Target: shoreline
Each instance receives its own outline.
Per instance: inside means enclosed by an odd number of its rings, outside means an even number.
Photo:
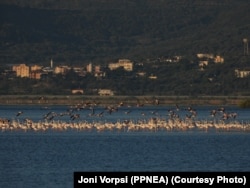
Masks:
[[[0,95],[0,105],[69,105],[84,104],[89,103],[87,104],[110,105],[114,105],[122,103],[124,105],[177,105],[175,104],[182,105],[226,105],[239,105],[242,101],[246,100],[250,100],[250,96],[110,96],[76,95],[43,95],[45,96],[37,95]]]

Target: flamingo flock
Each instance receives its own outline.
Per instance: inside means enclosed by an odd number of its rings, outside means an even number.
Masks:
[[[153,118],[147,121],[139,121],[135,122],[127,120],[121,121],[123,122],[118,121],[114,123],[112,122],[97,122],[99,121],[94,122],[80,121],[76,122],[54,121],[44,121],[34,122],[28,119],[24,122],[14,121],[8,122],[10,121],[0,121],[0,129],[2,132],[9,131],[25,131],[23,132],[32,131],[50,131],[48,130],[59,131],[73,130],[80,131],[98,131],[96,132],[105,131],[131,132],[134,131],[150,131],[154,132],[159,131],[211,131],[239,131],[250,132],[250,124],[242,124],[238,122],[228,123],[226,124],[222,122],[216,123],[205,121],[199,121],[195,122],[183,121],[164,120],[155,118]]]
[[[102,106],[98,103],[92,102],[83,103],[71,106],[63,112],[58,113],[51,111],[44,114],[38,122],[28,118],[19,119],[25,114],[23,111],[18,111],[13,119],[0,118],[0,132],[21,131],[25,132],[32,131],[38,132],[39,131],[61,131],[74,130],[79,132],[82,131],[92,131],[101,132],[105,131],[124,132],[130,132],[149,131],[153,132],[164,131],[206,131],[204,132],[213,131],[239,131],[250,132],[250,123],[242,122],[238,121],[237,118],[238,114],[235,112],[229,112],[223,107],[211,110],[209,116],[213,119],[207,120],[200,120],[197,118],[198,114],[197,110],[190,106],[182,108],[177,104],[174,107],[167,110],[164,116],[158,113],[157,109],[148,114],[148,113],[141,112],[141,118],[137,120],[133,120],[128,118],[118,119],[115,122],[101,121],[97,119],[106,115],[111,115],[119,111],[123,111],[124,116],[129,116],[133,112],[134,108],[142,108],[146,105],[160,105],[160,102],[158,99],[148,100],[144,103],[137,101],[137,104],[132,105],[121,102],[116,105]],[[82,111],[88,110],[87,117],[97,118],[91,122],[87,121],[81,118],[83,114]],[[60,117],[68,117],[68,121],[60,119]],[[185,113],[184,117],[180,117],[180,112]]]

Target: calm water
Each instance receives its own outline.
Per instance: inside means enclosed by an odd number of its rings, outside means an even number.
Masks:
[[[61,187],[73,187],[73,172],[78,171],[159,171],[165,172],[172,171],[250,171],[250,133],[237,133],[230,132],[226,133],[184,132],[105,132],[98,133],[94,132],[69,132],[39,132],[35,133],[31,132],[0,132],[0,187]],[[34,119],[40,119],[46,110],[31,106],[23,108],[11,106],[0,108],[0,117],[9,117],[16,118],[15,113],[20,109],[24,111],[23,116],[26,114]],[[242,119],[247,120],[249,111],[231,107],[231,111],[237,111]],[[208,118],[210,109],[203,107],[199,109],[199,115]],[[112,121],[119,117],[123,118],[121,111],[119,116],[110,115],[103,116]],[[62,107],[56,107],[50,110],[61,112],[64,108]],[[166,113],[167,106],[162,109],[158,109],[158,113]],[[141,113],[137,111],[134,116],[129,116],[136,118]],[[81,112],[82,118],[87,116],[87,112]],[[144,112],[150,113],[152,109],[143,109]]]

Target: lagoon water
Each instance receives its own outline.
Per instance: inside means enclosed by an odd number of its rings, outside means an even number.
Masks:
[[[26,132],[0,132],[0,187],[53,187],[68,188],[73,187],[73,173],[76,171],[98,172],[96,171],[125,172],[146,171],[169,172],[175,171],[180,172],[200,171],[211,172],[231,171],[244,172],[250,172],[250,132],[197,132],[193,131],[187,132],[111,132],[78,132],[74,131],[56,132],[51,131],[43,132]],[[28,117],[38,121],[49,111],[54,111],[58,113],[66,108],[56,106],[49,109],[44,109],[37,106],[0,106],[0,117],[16,118],[16,112],[22,110],[24,113],[19,117],[20,121],[24,118]],[[231,107],[227,110],[236,111],[239,115],[240,121],[250,121],[249,110]],[[124,112],[128,109],[122,109],[115,115],[107,114],[101,118],[104,121],[113,121],[124,118]],[[140,109],[133,109],[134,115],[131,113],[130,118],[141,118],[141,111],[147,114],[151,114],[152,110],[156,110],[156,107]],[[199,116],[196,118],[210,118],[209,113],[212,107],[197,107]],[[90,121],[97,121],[88,116],[89,111],[81,111],[81,118]],[[157,112],[162,115],[165,115],[169,107],[158,107]]]

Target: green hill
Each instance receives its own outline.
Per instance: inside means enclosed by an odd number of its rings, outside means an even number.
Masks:
[[[250,4],[249,0],[212,0],[208,1],[204,0],[127,0],[120,1],[114,0],[96,0],[86,1],[74,0],[70,1],[66,0],[36,0],[32,1],[24,0],[2,0],[0,4],[0,64],[25,62],[32,63],[40,63],[47,62],[52,56],[55,61],[71,64],[93,61],[104,62],[111,59],[127,57],[134,60],[175,55],[192,55],[196,53],[211,53],[220,54],[226,56],[238,56],[243,54],[243,38],[250,38],[249,34],[250,28],[250,13],[249,15]]]

